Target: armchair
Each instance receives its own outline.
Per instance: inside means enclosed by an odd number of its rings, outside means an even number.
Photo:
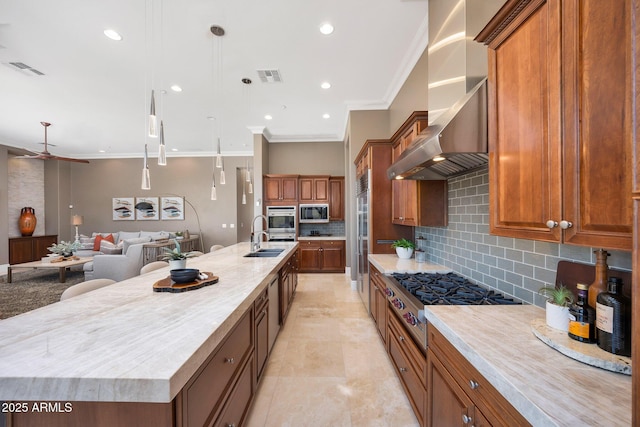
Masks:
[[[84,265],[84,270],[85,280],[98,279],[111,279],[117,282],[139,275],[143,264],[143,248],[146,243],[139,243],[129,246],[125,253],[121,255],[95,255],[93,261]]]

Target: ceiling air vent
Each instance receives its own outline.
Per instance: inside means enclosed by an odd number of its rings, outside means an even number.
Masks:
[[[258,75],[260,79],[263,83],[278,83],[282,82],[282,79],[279,70],[257,70]]]
[[[3,64],[12,69],[26,75],[31,76],[37,75],[38,76],[42,76],[45,74],[34,68],[30,66],[21,62],[8,62]]]

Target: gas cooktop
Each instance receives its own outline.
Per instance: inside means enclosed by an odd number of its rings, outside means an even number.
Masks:
[[[454,273],[443,274],[431,273],[417,273],[413,274],[393,273],[392,276],[398,283],[421,302],[425,305],[488,305],[511,304],[521,304],[515,300],[505,297],[501,294],[474,284],[465,278]]]

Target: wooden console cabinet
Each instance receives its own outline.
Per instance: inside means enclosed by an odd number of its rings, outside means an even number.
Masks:
[[[45,256],[50,252],[46,249],[57,242],[57,235],[46,235],[42,236],[35,236],[11,238],[9,240],[9,265],[41,260],[40,259]]]

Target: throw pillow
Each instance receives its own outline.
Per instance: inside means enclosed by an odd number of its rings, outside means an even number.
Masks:
[[[104,237],[100,234],[98,234],[95,238],[95,240],[93,250],[96,251],[100,251],[100,242],[104,240],[109,242],[114,243],[113,235],[111,234],[110,234],[105,237]]]
[[[140,232],[132,232],[120,231],[119,234],[119,241],[122,241],[130,239],[142,237],[140,235]]]
[[[93,250],[93,249],[95,242],[95,237],[80,237],[81,250]]]
[[[151,241],[151,237],[139,237],[137,238],[127,239],[123,241],[122,254],[126,254],[130,246],[138,244],[147,243]]]
[[[102,240],[100,243],[100,252],[104,253],[105,254],[121,254],[122,252],[122,247],[118,246],[113,243],[106,240]]]

